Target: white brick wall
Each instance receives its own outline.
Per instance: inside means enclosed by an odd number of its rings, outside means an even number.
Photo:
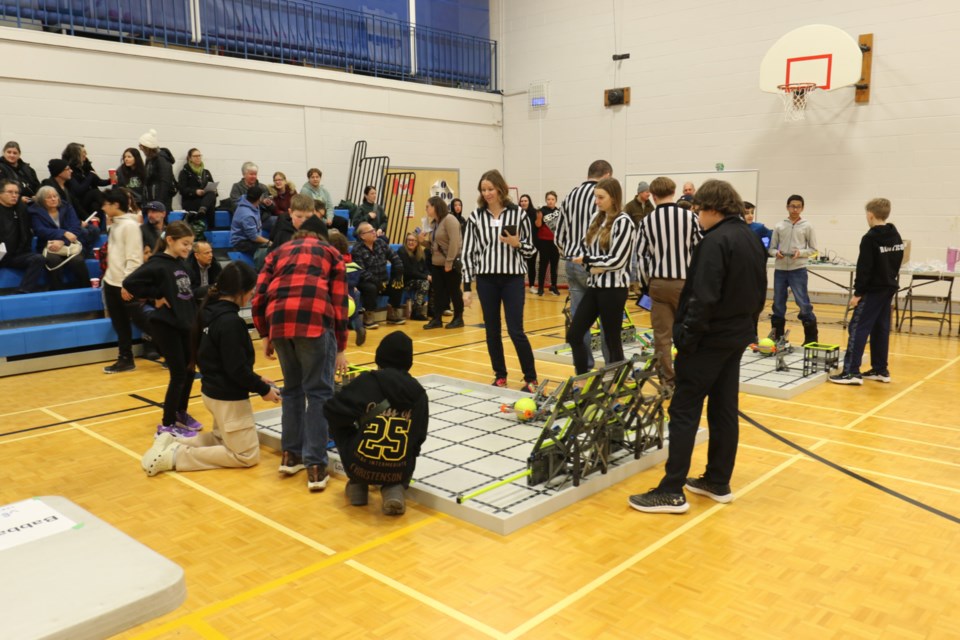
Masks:
[[[949,0],[919,2],[855,0],[839,3],[776,0],[772,2],[683,0],[669,4],[623,0],[588,4],[573,0],[513,0],[501,3],[503,48],[508,54],[504,64],[504,163],[508,181],[540,197],[547,188],[564,193],[584,177],[588,163],[600,157],[610,160],[619,178],[629,173],[712,170],[717,161],[729,168],[760,170],[759,219],[769,225],[784,215],[785,197],[794,192],[802,194],[822,245],[854,261],[860,237],[866,230],[862,205],[872,197],[885,196],[894,202],[893,220],[913,245],[913,259],[943,259],[948,244],[960,246],[960,203],[955,195],[960,175],[960,56],[960,6]],[[871,103],[854,105],[852,88],[814,94],[804,123],[784,123],[779,98],[758,91],[758,65],[769,46],[788,30],[814,23],[835,25],[853,36],[873,32],[875,40]],[[551,105],[541,119],[527,108],[526,89],[535,80],[549,80]],[[633,103],[627,108],[606,109],[602,105],[603,89],[629,85]],[[632,54],[618,69],[611,60],[616,36],[619,51]]]

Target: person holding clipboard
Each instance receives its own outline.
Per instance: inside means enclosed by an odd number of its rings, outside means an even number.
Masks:
[[[492,384],[498,387],[507,387],[507,372],[501,335],[501,306],[506,320],[508,334],[517,352],[524,378],[523,391],[534,392],[538,384],[533,352],[523,327],[523,316],[525,293],[526,260],[535,253],[529,219],[509,198],[507,184],[498,170],[491,170],[483,174],[478,184],[478,206],[465,224],[462,255],[465,291],[463,297],[465,307],[472,305],[472,284],[475,280],[484,319],[487,345],[495,378]]]

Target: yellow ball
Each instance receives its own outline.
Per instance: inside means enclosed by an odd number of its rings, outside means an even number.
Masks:
[[[770,338],[762,338],[757,344],[757,351],[764,354],[769,354],[773,353],[776,344],[775,341]]]
[[[349,296],[348,301],[348,318],[353,316],[356,311],[356,304],[353,298]]]
[[[524,421],[532,419],[537,411],[537,406],[535,401],[531,398],[523,398],[515,402],[514,407],[514,412],[519,420]]]

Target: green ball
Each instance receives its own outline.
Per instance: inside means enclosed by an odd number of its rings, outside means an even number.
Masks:
[[[348,318],[353,316],[356,311],[356,303],[352,297],[348,297]]]
[[[772,353],[776,345],[775,341],[768,337],[760,340],[757,344],[757,350],[761,353],[768,354]]]
[[[533,418],[537,411],[537,403],[531,398],[523,398],[516,401],[514,405],[514,411],[519,420],[529,420]]]

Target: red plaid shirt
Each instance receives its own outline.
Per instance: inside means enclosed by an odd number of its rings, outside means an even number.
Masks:
[[[261,336],[269,336],[271,340],[279,338],[318,337],[326,331],[334,330],[338,351],[345,351],[347,342],[348,299],[345,266],[339,253],[330,245],[313,238],[291,240],[268,255],[263,268],[259,275],[252,304],[252,316],[254,324]]]

